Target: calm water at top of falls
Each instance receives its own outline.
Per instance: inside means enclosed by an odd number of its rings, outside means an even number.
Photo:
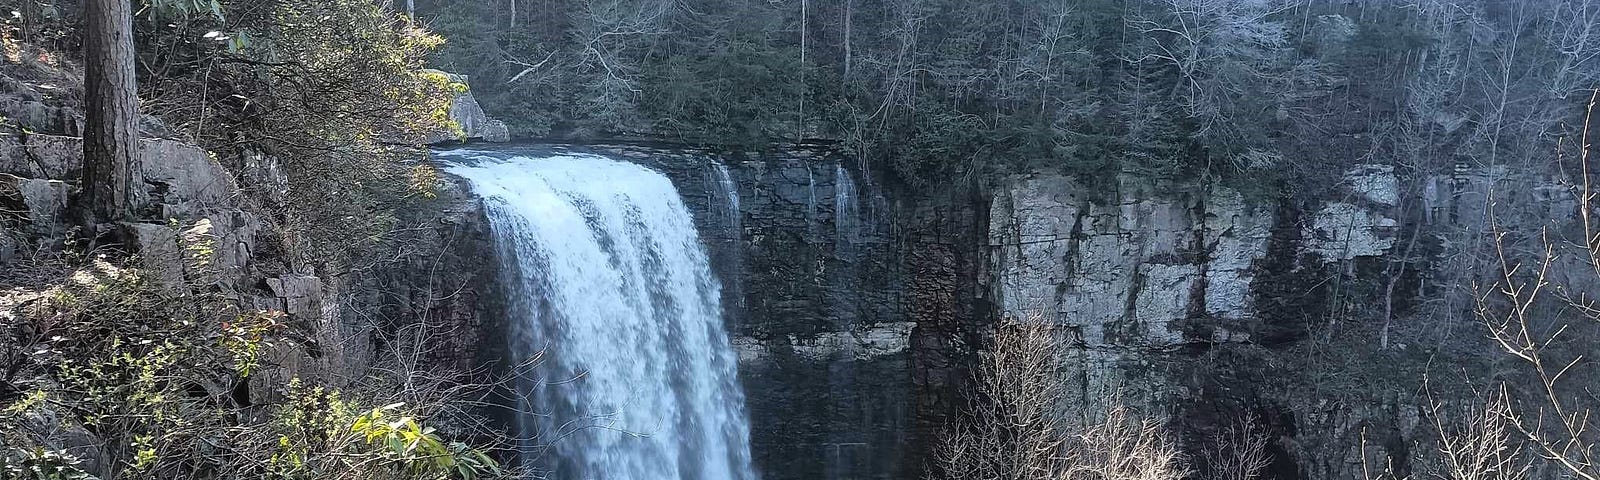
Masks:
[[[748,424],[733,351],[721,318],[720,291],[690,216],[673,184],[662,174],[642,166],[592,155],[568,154],[521,155],[504,152],[452,151],[440,153],[447,171],[467,179],[487,209],[501,265],[511,352],[519,362],[546,352],[540,365],[519,369],[521,400],[518,429],[530,439],[523,449],[531,465],[558,479],[756,479],[750,460]]]

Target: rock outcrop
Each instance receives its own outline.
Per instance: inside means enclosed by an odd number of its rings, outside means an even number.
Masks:
[[[425,143],[434,144],[442,144],[454,141],[471,140],[475,139],[490,142],[506,142],[510,140],[509,130],[504,122],[490,118],[469,90],[464,90],[454,95],[449,111],[450,117],[461,129],[460,133],[447,131],[436,132],[428,136]],[[437,73],[446,75],[450,83],[464,86],[469,84],[467,76],[443,72]]]
[[[1119,189],[1113,198],[1101,199],[1072,179],[1050,175],[1014,177],[1000,189],[991,207],[989,245],[993,249],[997,294],[1003,312],[1020,317],[1036,315],[1073,330],[1070,335],[1087,348],[1172,347],[1186,342],[1183,321],[1202,315],[1237,320],[1253,314],[1253,303],[1249,296],[1253,262],[1265,255],[1273,219],[1269,209],[1248,206],[1237,192],[1223,187],[1185,191],[1165,182],[1154,182],[1126,175],[1119,177]],[[1209,341],[1226,341],[1237,334],[1219,329]]]
[[[1176,438],[1192,447],[1237,418],[1255,418],[1270,435],[1274,476],[1329,480],[1359,473],[1362,459],[1413,455],[1421,437],[1419,400],[1398,376],[1372,389],[1333,385],[1326,377],[1377,375],[1327,363],[1328,352],[1381,359],[1400,369],[1422,365],[1417,348],[1334,331],[1375,332],[1375,305],[1391,302],[1391,318],[1406,315],[1428,294],[1441,298],[1471,272],[1441,254],[1483,237],[1485,191],[1514,184],[1529,200],[1503,200],[1531,225],[1569,217],[1573,208],[1551,181],[1469,169],[1424,179],[1401,179],[1390,165],[1355,165],[1314,195],[1292,198],[1247,194],[1228,187],[1119,174],[1111,191],[1091,189],[1076,178],[1043,172],[994,178],[986,188],[931,194],[884,189],[843,156],[824,149],[730,152],[617,145],[522,147],[532,152],[589,151],[650,165],[671,177],[694,215],[719,278],[751,416],[753,453],[766,478],[909,478],[921,474],[931,442],[953,421],[985,339],[1001,316],[1037,316],[1058,326],[1065,344],[1059,373],[1069,380],[1068,405],[1081,408],[1114,399],[1167,420]],[[432,314],[493,332],[488,296]],[[472,206],[458,207],[465,233],[483,228]],[[481,260],[447,259],[436,272],[485,267]],[[453,281],[480,282],[485,279],[456,271]],[[478,348],[504,348],[491,340]]]

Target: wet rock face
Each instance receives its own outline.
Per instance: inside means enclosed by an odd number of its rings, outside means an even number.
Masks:
[[[1396,395],[1330,399],[1295,387],[1316,380],[1290,358],[1326,323],[1333,296],[1348,310],[1382,304],[1382,271],[1403,255],[1412,269],[1394,291],[1397,312],[1423,297],[1438,298],[1463,267],[1435,260],[1438,251],[1482,237],[1484,193],[1492,185],[1509,185],[1506,172],[1475,170],[1402,182],[1391,166],[1357,165],[1312,198],[1252,198],[1228,188],[1121,175],[1112,189],[1092,189],[1070,177],[1039,173],[992,179],[988,187],[959,193],[917,194],[881,188],[844,156],[811,148],[761,153],[630,146],[569,147],[641,163],[668,174],[689,206],[718,276],[751,418],[753,455],[765,478],[917,478],[925,464],[929,444],[952,420],[984,339],[999,315],[1036,315],[1059,326],[1066,348],[1060,371],[1073,387],[1064,402],[1082,407],[1114,396],[1147,412],[1168,416],[1181,441],[1195,443],[1237,414],[1255,415],[1274,435],[1274,473],[1280,478],[1345,478],[1368,458],[1415,451],[1417,399]],[[485,245],[439,235],[433,242],[463,253],[428,269],[422,260],[392,278],[412,283],[401,315],[447,318],[480,331],[457,339],[450,351],[496,347],[494,315],[480,311],[487,298],[429,303],[421,292],[442,294],[495,264],[474,252],[493,251]],[[1563,192],[1535,179],[1513,184],[1532,200],[1503,199],[1500,205],[1528,218],[1560,218],[1575,207],[1555,201]],[[418,214],[417,218],[449,219],[429,235],[482,230],[481,213],[459,199],[446,201],[453,213]],[[1368,450],[1361,450],[1362,431],[1383,433]],[[427,287],[425,271],[451,278]]]
[[[722,288],[722,304],[737,354],[751,422],[752,455],[764,479],[909,478],[917,476],[922,464],[919,425],[943,425],[924,413],[932,410],[919,402],[924,388],[919,364],[916,344],[923,328],[916,310],[929,310],[928,319],[946,318],[956,312],[952,285],[948,305],[920,306],[908,294],[918,271],[937,272],[926,277],[951,285],[961,281],[939,262],[954,261],[955,255],[907,255],[918,244],[896,234],[897,215],[883,192],[849,160],[827,150],[797,149],[768,153],[665,149],[634,146],[586,146],[559,150],[596,153],[644,164],[671,178],[692,214]],[[926,221],[941,221],[945,216],[928,214]],[[916,231],[939,231],[931,226]]]
[[[751,422],[752,454],[765,479],[906,478],[918,472],[919,450],[910,444],[917,415],[912,346],[916,324],[906,308],[907,261],[892,233],[893,216],[884,193],[846,159],[829,151],[800,149],[772,153],[663,150],[628,147],[598,147],[598,152],[642,163],[668,174],[693,214],[723,287],[722,302],[739,359]]]

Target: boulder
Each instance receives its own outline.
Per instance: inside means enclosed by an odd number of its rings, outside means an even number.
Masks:
[[[141,169],[144,179],[145,188],[140,197],[140,203],[145,205],[144,213],[152,217],[162,219],[194,217],[233,205],[233,197],[239,190],[232,177],[208,152],[196,146],[177,141],[164,139],[141,140]]]
[[[442,131],[430,133],[425,141],[430,144],[438,144],[461,140],[478,139],[491,142],[509,142],[509,130],[503,122],[489,117],[470,91],[464,91],[454,96],[449,112],[451,119],[457,123],[461,129],[459,138],[454,132]],[[446,76],[451,83],[468,84],[468,76],[435,71]]]
[[[0,214],[10,218],[0,219],[0,223],[8,221],[19,226],[18,233],[28,234],[41,240],[58,239],[66,230],[66,212],[68,196],[68,189],[66,183],[60,181],[18,177],[13,175],[0,173]]]
[[[509,142],[510,138],[509,129],[505,122],[496,119],[488,121],[481,131],[481,138],[485,141],[499,143]]]
[[[137,223],[127,222],[121,224],[125,236],[138,255],[140,267],[164,288],[173,289],[181,288],[184,284],[185,259],[178,238],[177,230],[167,225],[150,223]]]
[[[141,171],[144,188],[137,192],[136,211],[142,217],[160,220],[198,216],[231,206],[239,189],[232,176],[205,150],[193,145],[170,139],[153,138],[141,140]],[[82,138],[34,134],[30,135],[0,135],[0,173],[27,178],[76,181],[82,161]],[[52,188],[65,189],[65,184]]]
[[[220,286],[231,291],[245,289],[252,283],[250,279],[252,253],[256,243],[256,237],[261,228],[261,220],[253,214],[235,208],[212,213],[196,221],[182,232],[181,237],[184,245],[188,246],[199,257],[192,259],[189,275],[191,281],[209,284],[221,282]]]
[[[82,143],[80,138],[37,134],[0,134],[0,173],[16,175],[22,177],[64,180],[73,179],[77,176],[82,157]]]

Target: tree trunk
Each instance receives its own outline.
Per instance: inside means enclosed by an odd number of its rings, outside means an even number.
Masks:
[[[853,6],[854,0],[846,0],[844,5],[843,32],[843,78],[847,83],[850,77],[852,62],[852,41],[851,37],[853,18]]]
[[[85,123],[83,135],[82,207],[87,223],[95,224],[122,220],[128,216],[133,194],[134,175],[138,172],[138,122],[132,22],[131,0],[88,0],[85,13]]]

